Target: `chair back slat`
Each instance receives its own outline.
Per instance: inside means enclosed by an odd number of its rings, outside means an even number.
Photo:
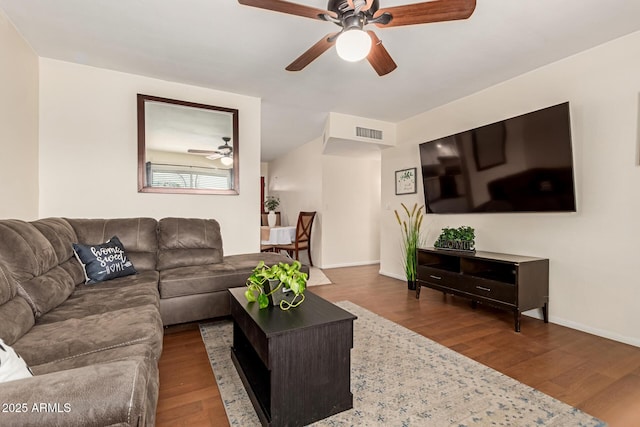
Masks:
[[[313,222],[316,212],[315,211],[311,212],[300,212],[298,218],[296,229],[296,242],[308,242],[311,237],[312,226]]]

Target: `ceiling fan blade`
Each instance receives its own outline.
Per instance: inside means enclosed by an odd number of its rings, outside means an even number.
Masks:
[[[330,33],[325,36],[285,68],[288,71],[300,71],[335,44],[335,36],[339,33]]]
[[[316,19],[323,19],[318,16],[326,14],[335,18],[337,15],[333,12],[300,4],[279,0],[238,0],[239,3],[245,5],[274,11],[289,14]]]
[[[379,9],[375,14],[374,19],[385,13],[391,14],[392,18],[387,24],[381,22],[375,24],[379,27],[389,27],[428,23],[446,21],[466,19],[470,17],[475,10],[476,0],[437,0],[434,1],[412,4]]]
[[[204,154],[208,155],[217,154],[218,152],[214,150],[208,150],[192,149],[188,149],[187,152],[193,154]]]
[[[372,39],[372,47],[367,59],[379,76],[386,75],[398,67],[391,57],[376,34],[372,31],[366,31]]]

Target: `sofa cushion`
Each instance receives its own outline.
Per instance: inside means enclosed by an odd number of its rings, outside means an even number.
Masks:
[[[94,245],[73,244],[74,252],[84,268],[86,283],[91,284],[114,279],[120,277],[136,274],[137,272],[132,263],[128,258],[124,247],[117,236],[113,236],[106,242],[102,244]]]
[[[0,261],[5,265],[17,282],[21,284],[58,266],[59,262],[53,247],[47,239],[35,226],[30,223],[18,220],[9,219],[0,221],[0,241],[7,250],[0,251]]]
[[[149,393],[148,387],[157,387],[157,365],[136,357],[126,360],[109,363],[99,363],[79,368],[56,372],[0,385],[0,392],[4,402],[17,402],[25,405],[28,411],[15,411],[2,413],[0,417],[3,426],[34,426],[38,425],[76,427],[102,426],[121,427],[137,427],[154,425],[153,417],[149,420],[148,415],[149,405],[155,411],[156,401],[148,399]]]
[[[20,296],[17,296],[0,306],[0,337],[10,345],[14,343],[32,328],[35,323],[35,319],[32,309],[25,299]]]
[[[33,375],[23,359],[7,344],[0,338],[0,383],[10,381],[31,377]]]
[[[49,373],[78,368],[103,363],[101,364],[127,360],[134,358],[143,359],[152,362],[157,362],[151,346],[147,343],[140,343],[120,347],[110,348],[95,352],[89,353],[72,358],[54,361],[38,365],[29,366],[34,375],[44,375]]]
[[[34,325],[35,319],[32,311],[29,305],[25,299],[17,294],[17,285],[6,267],[0,263],[0,339],[3,339],[7,344],[11,345]]]
[[[164,218],[158,222],[158,270],[163,270],[180,267],[221,263],[223,259],[222,239],[218,222],[212,219]]]
[[[47,272],[35,277],[28,281],[22,283],[19,289],[20,295],[24,296],[31,306],[36,319],[66,301],[76,285],[74,278],[70,276],[66,268],[62,266],[57,266]],[[74,260],[70,260],[65,263],[78,263]],[[21,288],[25,293],[21,293]]]
[[[50,243],[56,255],[59,264],[74,257],[72,243],[78,241],[76,234],[70,224],[64,218],[47,218],[30,222]]]
[[[152,218],[129,218],[107,219],[72,219],[67,220],[74,230],[77,236],[76,242],[89,245],[101,244],[114,235],[118,237],[127,250],[127,255],[134,265],[137,271],[150,270],[156,270],[156,253],[158,248],[157,237],[157,221]]]
[[[238,273],[229,265],[223,263],[198,266],[181,267],[160,271],[159,288],[161,298],[170,298],[180,296],[206,293],[218,291],[223,291],[230,287],[242,286],[248,275],[245,274],[238,277]]]
[[[270,266],[282,262],[291,264],[293,260],[285,255],[271,252],[266,252],[262,253],[254,253],[234,255],[224,257],[224,263],[234,268],[235,271],[246,273],[248,278],[253,269],[257,266],[260,261],[264,261],[266,265]],[[309,266],[304,264],[300,267],[302,272],[309,273]]]
[[[0,260],[4,265],[7,271],[16,281],[18,293],[28,302],[36,318],[40,316],[67,299],[77,284],[76,278],[68,273],[73,269],[64,265],[72,260],[60,260],[53,244],[44,236],[34,224],[16,220],[1,220],[0,225],[0,240],[9,250],[0,251]]]
[[[43,324],[57,322],[73,318],[77,319],[120,309],[149,305],[159,307],[158,276],[157,271],[145,271],[137,275],[120,278],[100,284],[100,286],[84,285],[78,286],[72,295],[62,304],[44,315],[37,320],[37,324]]]
[[[30,365],[37,365],[74,358],[92,353],[133,344],[144,343],[148,344],[153,351],[154,357],[158,358],[161,353],[163,329],[159,312],[156,306],[149,305],[138,307],[121,309],[77,319],[70,319],[53,323],[35,325],[30,331],[14,344],[14,348],[25,360]]]

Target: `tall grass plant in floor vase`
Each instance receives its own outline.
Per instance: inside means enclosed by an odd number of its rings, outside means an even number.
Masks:
[[[396,218],[401,230],[401,240],[402,260],[407,282],[408,290],[416,290],[417,258],[417,250],[424,242],[421,232],[424,216],[423,210],[424,206],[419,207],[416,202],[410,211],[405,204],[401,203],[403,213],[406,218],[402,219],[398,210],[394,210]]]

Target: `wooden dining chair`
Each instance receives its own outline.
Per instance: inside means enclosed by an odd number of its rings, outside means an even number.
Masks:
[[[275,248],[275,246],[273,245],[269,245],[261,244],[260,251],[261,252],[274,252]]]
[[[262,243],[262,242],[270,240],[270,228],[265,225],[261,225],[261,242],[260,251],[263,252],[274,252],[274,245],[272,244],[266,244]]]
[[[299,251],[306,249],[308,253],[309,263],[312,267],[313,265],[311,254],[310,254],[312,225],[316,212],[300,212],[298,218],[296,226],[295,240],[293,243],[285,245],[275,245],[275,251],[285,250],[289,255],[299,261]]]

